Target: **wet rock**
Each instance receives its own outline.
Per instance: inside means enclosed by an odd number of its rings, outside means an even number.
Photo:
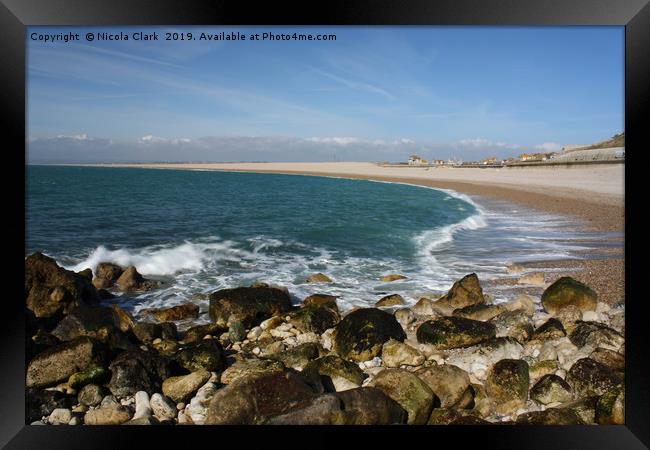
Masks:
[[[534,337],[540,340],[551,340],[559,338],[566,336],[566,332],[562,324],[557,318],[552,318],[535,330]]]
[[[404,424],[407,420],[407,411],[397,402],[384,393],[382,390],[372,387],[362,387],[343,391],[335,394],[343,404],[338,424],[351,425],[381,425]]]
[[[570,409],[549,408],[543,411],[535,411],[522,414],[517,417],[516,424],[521,425],[580,425],[584,424],[579,415]]]
[[[599,397],[593,396],[562,404],[558,408],[564,409],[568,409],[572,411],[578,415],[582,421],[587,424],[591,424],[595,423],[595,413],[597,401]]]
[[[176,353],[178,351],[179,345],[175,340],[162,340],[158,338],[152,343],[152,347],[162,356],[173,357]]]
[[[304,333],[310,332],[314,332],[319,334],[323,333],[326,329],[334,327],[341,320],[338,311],[329,305],[309,305],[288,313],[289,321],[293,326]]]
[[[107,380],[108,374],[107,370],[102,365],[93,365],[82,371],[78,372],[71,375],[68,380],[68,386],[73,389],[77,390],[90,383],[100,384]]]
[[[415,322],[417,319],[415,315],[410,308],[403,308],[395,311],[394,316],[403,329],[407,330],[408,326]]]
[[[589,355],[589,358],[606,366],[613,370],[621,379],[624,379],[625,366],[625,362],[624,355],[614,351],[608,349],[602,348],[598,348]]]
[[[161,283],[157,281],[146,279],[138,272],[134,266],[129,266],[124,271],[115,282],[115,283],[119,289],[125,292],[137,292],[148,291],[160,287]]]
[[[336,423],[338,415],[341,413],[341,402],[338,397],[332,394],[324,394],[317,397],[310,398],[290,411],[272,418],[265,423],[269,425],[331,425]]]
[[[148,344],[152,343],[155,339],[176,340],[178,337],[176,325],[172,322],[159,323],[139,322],[134,326],[133,331],[138,340],[143,343]]]
[[[212,382],[208,382],[200,388],[187,406],[184,411],[185,415],[189,417],[194,424],[204,424],[207,416],[207,410],[210,402],[218,389],[216,384]]]
[[[218,325],[227,326],[230,315],[235,315],[249,328],[272,316],[286,312],[291,309],[291,303],[289,295],[284,290],[267,287],[255,288],[245,287],[230,289],[225,289],[214,292],[209,296],[210,302],[209,311],[211,320]]]
[[[376,302],[375,307],[389,307],[393,306],[404,305],[405,302],[402,296],[398,294],[393,294],[382,297],[379,301]]]
[[[345,360],[336,355],[327,355],[308,363],[304,368],[302,372],[303,376],[308,379],[317,378],[327,392],[338,392],[356,388],[361,386],[365,376],[362,370],[355,364]]]
[[[545,283],[545,276],[543,272],[534,272],[523,275],[519,278],[517,284],[527,284],[539,286],[543,286]]]
[[[599,347],[616,351],[624,344],[624,336],[620,333],[604,324],[596,322],[591,322],[577,321],[574,329],[569,336],[570,341],[575,345],[580,348],[588,345],[594,348]]]
[[[185,303],[168,308],[152,309],[146,309],[141,311],[141,314],[148,314],[154,317],[155,320],[162,322],[177,321],[190,318],[197,318],[199,315],[199,306],[193,303]]]
[[[222,372],[220,381],[224,384],[229,384],[246,375],[257,376],[270,373],[283,372],[285,368],[283,363],[279,361],[268,359],[243,359],[237,361]]]
[[[420,351],[407,344],[392,339],[384,343],[381,354],[381,356],[384,363],[387,367],[395,368],[403,365],[412,366],[419,366],[423,364],[426,358],[424,356]]]
[[[318,306],[327,306],[334,309],[338,312],[337,301],[337,296],[328,295],[324,294],[314,294],[307,297],[303,300],[303,305],[307,306],[311,305]]]
[[[192,343],[200,341],[207,335],[217,336],[223,332],[228,331],[228,327],[225,325],[218,325],[215,323],[209,323],[211,324],[193,326],[185,331],[183,338],[183,342],[188,343]]]
[[[59,267],[55,260],[40,253],[35,253],[25,258],[25,285],[26,307],[33,312],[36,318],[52,318],[68,312],[75,306],[95,303],[97,299],[97,291],[87,277]]]
[[[625,393],[623,388],[618,388],[607,392],[598,399],[595,412],[595,422],[601,425],[620,424],[625,424]]]
[[[452,407],[460,402],[468,389],[471,385],[469,375],[463,370],[456,366],[449,364],[443,364],[419,369],[416,374],[434,393],[440,399],[440,408],[448,408]]]
[[[542,295],[541,301],[545,310],[551,314],[554,315],[563,308],[570,305],[576,306],[582,311],[595,311],[597,304],[597,295],[594,291],[584,284],[570,277],[562,277],[549,286]]]
[[[102,386],[95,384],[88,384],[81,389],[78,394],[78,398],[79,402],[83,405],[90,406],[96,406],[100,404],[104,397],[108,394],[108,390]]]
[[[243,321],[238,319],[233,319],[234,316],[231,315],[228,322],[228,337],[231,342],[239,342],[243,341],[246,337],[246,329]]]
[[[311,361],[317,359],[321,354],[323,350],[319,344],[313,343],[303,343],[284,352],[278,353],[268,357],[282,362],[286,367],[298,370],[303,370],[306,365]]]
[[[569,305],[562,308],[554,314],[555,318],[559,320],[567,331],[572,331],[576,323],[582,319],[582,311],[578,307],[573,305]]]
[[[98,264],[95,270],[95,277],[92,282],[96,289],[106,289],[112,287],[125,270],[119,265],[107,262],[103,262]]]
[[[58,391],[52,391],[28,389],[25,395],[25,415],[26,423],[30,423],[50,415],[56,408],[65,408],[69,409],[75,404],[74,397]]]
[[[523,347],[519,342],[512,338],[507,337],[505,338],[495,338],[479,344],[451,354],[446,358],[446,363],[455,365],[471,374],[479,380],[486,380],[488,369],[497,362],[503,359],[521,359],[523,352]]]
[[[496,405],[496,412],[503,414],[510,414],[523,406],[528,397],[529,383],[529,367],[525,360],[504,359],[498,362],[491,367],[488,373],[486,384],[486,390],[488,394],[494,401]]]
[[[411,309],[416,315],[427,317],[440,315],[434,309],[433,304],[434,302],[430,299],[425,297],[421,297]],[[453,311],[452,307],[446,306],[450,313]]]
[[[164,421],[168,421],[172,420],[176,417],[177,413],[176,407],[174,403],[169,399],[165,397],[159,393],[156,393],[151,396],[150,403],[151,408],[154,415],[160,420]]]
[[[184,402],[190,399],[194,393],[210,379],[211,373],[205,370],[198,370],[187,375],[172,377],[165,379],[162,384],[162,391],[165,396],[176,402]]]
[[[425,322],[419,327],[416,334],[418,342],[433,345],[440,349],[450,349],[471,346],[488,340],[495,337],[496,333],[496,327],[489,323],[471,320],[460,317],[445,317]]]
[[[611,369],[605,365],[588,358],[582,358],[575,363],[570,369],[567,374],[566,380],[573,389],[576,394],[582,397],[594,395],[600,396],[613,389],[621,385],[623,380]]]
[[[501,305],[508,311],[523,311],[527,315],[532,317],[535,312],[535,305],[538,300],[534,297],[530,295],[526,294],[521,294],[512,301]]]
[[[259,376],[245,376],[234,381],[216,392],[209,404],[205,424],[231,424],[235,425],[258,424],[264,423],[271,418],[285,413],[308,400],[315,395],[312,389],[300,376],[287,372],[274,372],[263,374]]]
[[[334,342],[334,351],[344,358],[359,362],[369,360],[380,354],[383,344],[391,338],[402,342],[407,336],[393,315],[375,308],[367,308],[359,309],[348,314],[336,327]]]
[[[496,336],[501,337],[511,337],[521,342],[525,342],[533,336],[534,330],[533,325],[530,318],[526,312],[521,310],[517,310],[503,313],[487,322],[495,326],[496,330]]]
[[[84,417],[84,423],[87,425],[118,425],[126,422],[131,419],[131,413],[129,409],[121,405],[110,405],[88,411]]]
[[[500,305],[496,305],[476,304],[477,305],[472,305],[462,308],[453,310],[453,316],[474,320],[483,321],[487,321],[506,311],[504,307]]]
[[[455,282],[448,292],[435,303],[446,305],[454,309],[463,308],[467,306],[485,303],[485,298],[477,276],[474,272]]]
[[[381,390],[398,403],[408,412],[407,424],[425,425],[434,406],[439,405],[439,400],[425,382],[420,379],[417,375],[402,369],[385,369],[375,376],[368,385]]]
[[[187,345],[177,352],[174,358],[180,366],[190,371],[195,371],[201,369],[209,371],[217,371],[222,370],[225,366],[225,355],[222,347],[217,340],[204,340],[200,342]]]
[[[30,361],[27,368],[26,381],[26,387],[42,387],[54,385],[60,382],[65,381],[73,374],[84,370],[92,366],[100,365],[104,362],[105,354],[103,346],[97,341],[87,337],[80,337],[53,347],[39,354]]]
[[[533,387],[530,392],[530,398],[540,404],[547,405],[551,403],[564,403],[573,400],[572,390],[569,384],[557,375],[549,374],[542,377]]]
[[[388,274],[381,277],[380,276],[380,281],[385,282],[390,282],[394,281],[407,279],[407,277],[403,275],[397,274]]]
[[[329,283],[333,281],[331,278],[324,274],[320,273],[316,273],[311,275],[306,278],[306,282],[309,283]]]
[[[121,396],[132,395],[139,391],[154,392],[160,391],[162,381],[172,375],[172,365],[170,360],[151,351],[147,352],[140,350],[131,350],[120,353],[110,364],[109,369],[112,375],[110,380],[107,386],[114,395]]]
[[[106,343],[116,339],[111,339],[112,335],[122,332],[116,328],[117,319],[113,309],[107,307],[95,306],[81,306],[73,308],[66,317],[64,317],[52,331],[52,335],[56,336],[60,341],[68,341],[80,336],[88,336]],[[127,339],[124,335],[123,339]]]

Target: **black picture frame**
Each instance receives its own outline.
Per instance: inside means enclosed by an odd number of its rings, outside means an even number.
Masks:
[[[650,115],[648,97],[650,83],[650,7],[647,0],[478,0],[410,1],[370,0],[354,2],[339,0],[316,4],[304,2],[298,5],[266,2],[255,5],[233,1],[109,0],[2,0],[0,7],[1,85],[0,93],[5,133],[5,171],[2,176],[4,224],[10,235],[11,250],[3,258],[6,263],[0,332],[1,377],[0,394],[0,443],[8,448],[135,448],[137,439],[163,439],[166,447],[200,445],[201,441],[225,446],[224,436],[237,439],[246,447],[252,446],[251,439],[288,446],[339,445],[339,440],[359,434],[365,446],[386,443],[436,446],[448,442],[480,448],[551,449],[647,448],[650,443],[650,390],[648,386],[648,329],[640,293],[643,283],[642,258],[635,233],[641,235],[642,193],[636,193],[631,184],[644,176],[640,171],[644,165],[643,147]],[[486,25],[509,26],[612,25],[625,26],[625,124],[627,155],[625,183],[626,201],[625,248],[626,314],[626,424],[617,426],[481,426],[342,428],[287,428],[193,427],[39,427],[24,425],[25,336],[21,281],[24,277],[24,247],[17,236],[25,223],[24,184],[6,175],[25,176],[17,167],[25,162],[26,140],[25,66],[26,58],[25,28],[34,25],[263,25]]]

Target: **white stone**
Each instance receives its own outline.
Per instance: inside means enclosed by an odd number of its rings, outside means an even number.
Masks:
[[[132,419],[146,418],[151,417],[152,413],[152,409],[150,405],[150,401],[149,396],[145,391],[138,391],[135,395],[135,413]]]
[[[252,353],[256,355],[260,355],[261,351],[262,350],[258,347],[254,347],[256,348],[253,348]]]
[[[200,388],[185,409],[185,415],[189,416],[194,424],[203,424],[207,415],[207,409],[212,398],[217,390],[217,385],[213,383],[207,383]]]
[[[257,340],[261,334],[262,334],[263,330],[260,326],[256,326],[251,329],[247,335],[247,339],[253,340]]]
[[[74,426],[75,425],[79,425],[81,424],[81,420],[79,416],[73,416],[68,423],[68,425]]]
[[[298,344],[309,343],[318,343],[319,341],[319,335],[313,332],[309,332],[307,333],[301,333],[301,334],[297,336],[297,342]]]
[[[161,338],[157,338],[155,339],[154,339],[152,343],[155,345],[155,344],[159,344],[163,341],[162,340]]]
[[[66,408],[56,408],[51,413],[48,418],[48,423],[52,425],[67,425],[72,418],[72,414],[70,410]]]
[[[232,350],[239,351],[241,350],[241,346],[238,344],[233,344],[231,348]]]
[[[325,331],[321,336],[321,345],[327,350],[331,350],[333,346],[333,333],[335,332],[335,328],[331,328],[326,330]]]
[[[535,358],[537,358],[539,355],[540,354],[540,350],[536,348],[533,351],[532,356]]]
[[[566,377],[567,371],[563,369],[558,369],[557,371],[556,369],[555,375],[556,375],[564,379]]]
[[[540,349],[539,358],[540,361],[549,360],[557,360],[557,353],[554,346],[552,342],[545,342]]]
[[[164,420],[172,420],[176,415],[176,405],[170,400],[165,397],[159,393],[152,394],[150,401],[150,405],[154,415],[158,418]]]
[[[179,404],[178,402],[176,406],[177,410],[181,411],[185,409],[186,405],[184,402],[180,402]]]
[[[599,322],[600,318],[599,314],[595,311],[584,311],[582,316],[582,320],[585,321],[590,321]]]

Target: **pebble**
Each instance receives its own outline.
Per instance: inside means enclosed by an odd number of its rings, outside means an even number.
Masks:
[[[241,346],[238,344],[233,344],[231,348],[233,350],[237,351],[241,351]]]
[[[251,329],[247,335],[247,339],[252,340],[257,340],[261,334],[262,334],[263,330],[260,326],[256,326]]]
[[[159,393],[156,393],[151,396],[150,403],[151,408],[154,415],[158,418],[164,420],[171,420],[176,417],[177,409],[175,404],[170,400]]]
[[[599,314],[595,311],[584,311],[582,316],[582,320],[585,321],[590,321],[599,322],[601,318]]]
[[[155,339],[154,339],[152,343],[155,344],[153,345],[159,344],[163,341],[162,340],[161,338],[157,338]]]
[[[72,417],[72,414],[70,410],[66,408],[56,408],[51,413],[48,418],[48,423],[54,425],[64,425],[69,423]]]
[[[77,416],[73,416],[68,423],[68,425],[74,426],[75,425],[79,425],[82,423],[81,418]]]
[[[203,340],[208,340],[213,339],[213,336],[209,334],[206,334],[203,338]]]
[[[135,413],[132,419],[149,418],[152,414],[152,409],[150,405],[150,401],[149,396],[145,391],[138,391],[135,395]]]
[[[307,333],[302,333],[298,335],[296,340],[298,344],[309,343],[318,343],[320,339],[318,334],[317,334],[313,332],[309,332]]]
[[[543,344],[541,348],[538,356],[540,361],[549,360],[557,360],[557,353],[554,346],[551,342],[545,342],[547,343]]]
[[[185,409],[184,414],[190,417],[193,423],[198,424],[204,424],[207,414],[207,409],[210,402],[217,390],[217,385],[213,383],[207,383],[200,388]]]
[[[178,402],[176,406],[177,410],[182,411],[184,409],[185,409],[186,404],[184,402],[180,402],[179,404]]]
[[[262,350],[258,347],[254,347],[256,348],[253,348],[252,353],[256,355],[260,355],[261,351]]]

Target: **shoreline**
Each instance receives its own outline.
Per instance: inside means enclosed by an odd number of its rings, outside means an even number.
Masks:
[[[481,198],[494,199],[524,206],[530,209],[552,213],[578,220],[578,228],[586,232],[621,233],[624,239],[624,197],[622,189],[618,192],[615,180],[605,178],[623,174],[624,167],[576,168],[524,168],[508,169],[518,173],[506,174],[486,171],[500,169],[434,169],[434,174],[420,168],[402,168],[393,170],[370,163],[231,163],[209,164],[178,163],[174,164],[84,164],[75,166],[179,170],[280,174],[355,179],[409,184],[432,188],[447,189],[468,195],[481,204]],[[547,283],[551,283],[561,276],[570,276],[593,287],[602,301],[611,305],[625,301],[624,247],[613,249],[611,256],[606,258],[591,258],[566,260],[562,264],[581,269],[556,272],[546,272]],[[529,268],[542,270],[549,267],[547,261],[526,261],[523,265]],[[558,181],[557,171],[571,175]],[[513,184],[528,178],[534,180],[528,184]],[[591,177],[593,181],[591,191],[586,190]]]

